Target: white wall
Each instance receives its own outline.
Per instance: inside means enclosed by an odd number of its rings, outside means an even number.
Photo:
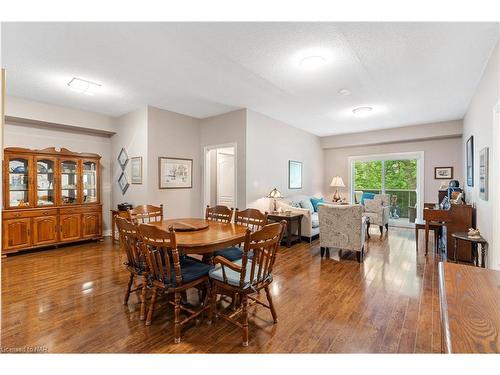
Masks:
[[[147,200],[143,199],[144,203],[158,204],[163,203],[166,217],[170,218],[177,217],[200,217],[203,213],[201,194],[201,162],[200,133],[200,123],[199,119],[148,106],[148,161],[149,165],[148,190]],[[193,176],[191,189],[159,189],[158,170],[158,160],[159,156],[193,159]]]
[[[127,202],[134,205],[141,204],[146,204],[145,199],[148,192],[147,188],[148,184],[148,176],[151,172],[148,167],[148,111],[146,106],[137,110],[115,119],[117,132],[111,139],[112,171],[112,206],[115,210],[118,203]],[[118,180],[122,172],[117,159],[123,146],[127,153],[129,158],[141,156],[143,159],[143,184],[130,184],[130,161],[125,170],[130,185],[124,196],[118,184]]]
[[[322,195],[323,179],[323,152],[320,146],[320,138],[297,128],[253,111],[247,109],[247,127],[246,178],[246,206],[270,209],[270,199],[263,199],[275,186],[285,196],[298,194],[315,195]],[[303,163],[303,189],[288,189],[288,164],[289,160],[299,161]]]
[[[23,147],[33,149],[43,149],[49,147],[66,148],[72,151],[94,153],[101,155],[101,176],[102,180],[101,197],[101,202],[103,205],[103,229],[105,232],[111,229],[109,212],[111,200],[111,142],[110,138],[69,132],[54,131],[48,129],[34,128],[30,126],[15,125],[7,123],[4,129],[4,147]]]
[[[350,189],[349,182],[349,163],[348,158],[351,156],[374,155],[389,153],[395,153],[424,151],[424,202],[438,202],[438,190],[441,184],[448,181],[434,179],[434,167],[447,166],[454,166],[454,179],[460,180],[461,187],[464,183],[462,165],[463,152],[461,138],[456,138],[441,139],[413,142],[403,142],[380,145],[373,145],[358,147],[348,147],[344,148],[328,149],[324,151],[325,158],[324,163],[324,191],[327,192],[328,196],[333,195],[335,189],[329,186],[332,177],[338,175],[342,177],[347,187],[340,191],[342,196],[348,196]]]
[[[87,111],[54,105],[16,97],[6,96],[6,115],[9,116],[22,118],[26,119],[79,127],[87,129],[110,131],[114,131],[114,118],[109,116]]]
[[[465,143],[472,134],[474,138],[474,187],[466,187],[466,197],[469,202],[475,204],[477,209],[477,226],[485,239],[489,241],[490,248],[488,256],[488,267],[500,269],[500,242],[494,241],[493,213],[495,201],[499,201],[500,197],[498,193],[498,174],[495,175],[495,168],[498,169],[498,164],[490,164],[490,168],[493,172],[489,185],[490,196],[488,201],[480,200],[479,195],[479,152],[485,147],[489,147],[492,159],[498,162],[500,150],[498,144],[493,142],[494,126],[499,126],[494,124],[494,109],[500,98],[500,43],[497,43],[488,63],[464,118],[464,130],[462,147],[465,151]],[[466,166],[464,160],[463,168],[466,175]],[[495,210],[499,209],[498,203]]]
[[[200,120],[201,140],[202,149],[206,146],[210,146],[231,143],[236,143],[237,151],[237,194],[236,201],[238,208],[243,209],[246,204],[246,175],[247,135],[246,136],[247,118],[247,113],[245,109],[242,109],[211,117]]]

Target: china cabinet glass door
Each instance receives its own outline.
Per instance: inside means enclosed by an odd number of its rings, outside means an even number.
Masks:
[[[17,208],[30,207],[30,178],[31,158],[28,156],[25,157],[21,156],[17,156],[8,158],[9,192],[8,203],[10,208],[19,207]]]
[[[61,192],[61,203],[64,205],[79,204],[79,187],[78,180],[79,182],[78,160],[60,160]]]
[[[82,165],[83,181],[83,203],[96,203],[98,200],[97,191],[98,187],[97,176],[97,165],[96,161],[92,161],[83,161]]]
[[[35,159],[36,161],[36,205],[39,207],[51,206],[56,204],[55,193],[56,193],[55,182],[55,171],[56,163],[54,158],[48,158],[40,157]]]

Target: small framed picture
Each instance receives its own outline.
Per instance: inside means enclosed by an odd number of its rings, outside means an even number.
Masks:
[[[119,154],[117,159],[122,171],[124,170],[128,162],[128,156],[126,152],[125,148],[122,148]]]
[[[142,157],[132,157],[131,160],[131,183],[134,184],[142,184]]]
[[[289,160],[289,189],[302,189],[302,162],[297,161]]]
[[[122,172],[118,180],[118,183],[122,192],[122,195],[124,195],[127,190],[129,186],[129,184],[126,176],[124,172]]]
[[[192,188],[192,174],[193,160],[190,159],[167,157],[159,157],[159,189],[173,189]]]
[[[453,179],[453,167],[435,167],[434,169],[435,179]]]

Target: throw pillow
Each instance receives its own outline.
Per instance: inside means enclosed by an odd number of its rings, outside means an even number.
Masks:
[[[375,195],[376,195],[375,193],[363,192],[361,199],[361,205],[364,205],[365,203],[365,199],[371,200],[374,199]]]
[[[301,208],[300,202],[295,201],[291,201],[290,203],[290,207],[291,206],[295,208]]]
[[[309,210],[311,212],[309,213],[314,213],[314,208],[310,200],[308,199],[309,200],[304,200],[300,201],[300,205],[301,207]]]
[[[314,197],[310,198],[311,203],[315,212],[319,211],[318,210],[318,205],[324,203],[324,198],[317,198]]]

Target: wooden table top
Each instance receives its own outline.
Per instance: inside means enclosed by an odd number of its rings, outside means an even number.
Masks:
[[[200,225],[205,225],[208,227],[199,230],[182,232],[176,232],[176,236],[177,246],[185,252],[191,254],[200,254],[209,253],[244,242],[247,227],[232,223],[224,223],[204,220],[204,219],[185,218],[183,219],[171,219],[149,223],[167,231],[172,224],[182,222],[198,223]]]
[[[469,237],[467,232],[459,232],[455,233],[452,233],[451,236],[458,239],[466,241],[481,243],[485,243],[487,242],[482,236],[476,237]]]
[[[500,272],[476,267],[445,262],[439,262],[439,284],[443,341],[443,351],[447,353],[500,353]]]

